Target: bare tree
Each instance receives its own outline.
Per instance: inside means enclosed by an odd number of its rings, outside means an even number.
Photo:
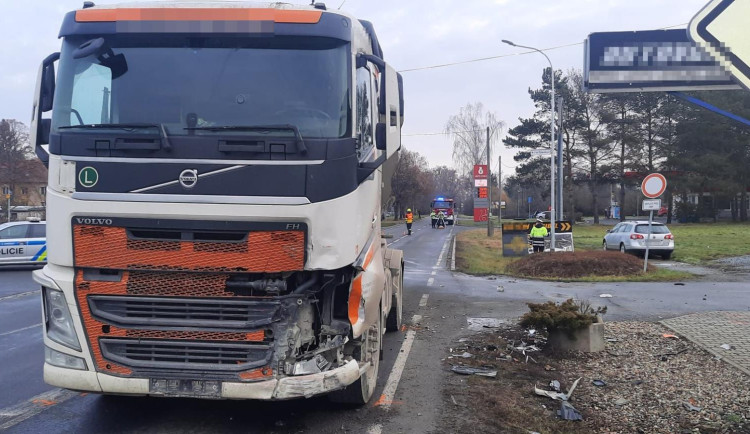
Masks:
[[[490,144],[491,148],[498,139],[501,131],[505,123],[497,119],[494,113],[485,110],[481,102],[468,104],[460,109],[458,114],[450,117],[445,127],[445,132],[453,139],[453,157],[454,163],[461,175],[469,174],[475,164],[487,164],[486,143],[486,128],[490,127]]]
[[[407,208],[418,208],[413,211],[416,213],[417,209],[427,209],[429,205],[429,198],[433,190],[433,178],[429,170],[428,164],[425,158],[417,152],[402,149],[400,159],[395,172],[391,180],[391,184],[394,198],[395,218],[399,218]]]
[[[32,156],[32,149],[28,142],[28,132],[26,126],[22,123],[16,120],[10,119],[2,119],[0,122],[0,183],[8,186],[14,192],[17,183],[23,180],[21,177],[23,173],[26,160]]]

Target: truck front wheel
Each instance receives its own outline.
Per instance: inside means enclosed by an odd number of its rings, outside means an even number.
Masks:
[[[377,322],[367,330],[360,339],[361,343],[354,353],[354,357],[361,362],[364,360],[369,361],[371,367],[365,371],[359,379],[345,388],[333,392],[329,395],[329,399],[333,402],[355,406],[363,406],[369,402],[376,388],[380,358],[382,350],[383,323],[382,304]]]

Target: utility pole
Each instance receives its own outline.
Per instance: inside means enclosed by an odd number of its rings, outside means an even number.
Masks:
[[[502,196],[503,198],[502,191],[502,172],[501,157],[499,154],[498,159],[498,177],[499,195],[498,204],[499,202],[498,211],[498,222],[501,228],[502,226]]]
[[[557,163],[558,185],[557,184],[558,192],[558,202],[557,213],[559,217],[559,221],[563,219],[563,155],[562,151],[563,145],[563,139],[562,135],[563,129],[563,97],[558,97],[558,110],[559,124],[557,146]]]
[[[488,184],[487,182],[488,190],[488,214],[487,223],[488,237],[491,237],[493,234],[493,229],[491,217],[492,200],[491,189],[492,186],[491,181],[490,144],[490,130],[489,125],[486,129],[486,137],[487,169],[488,173],[487,174]]]

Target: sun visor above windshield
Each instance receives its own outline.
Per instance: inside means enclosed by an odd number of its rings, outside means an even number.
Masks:
[[[169,34],[192,35],[209,34],[282,36],[314,36],[334,38],[351,42],[351,22],[349,18],[338,14],[309,10],[294,10],[251,8],[123,8],[121,9],[88,9],[69,12],[65,17],[58,37],[77,35],[140,34]]]

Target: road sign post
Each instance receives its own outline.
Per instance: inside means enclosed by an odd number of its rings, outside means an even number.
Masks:
[[[642,194],[652,200],[644,200],[642,206],[642,210],[649,210],[649,220],[647,233],[645,243],[646,247],[644,257],[644,274],[647,270],[648,258],[649,254],[649,250],[652,234],[653,211],[659,209],[661,205],[661,200],[657,198],[663,194],[666,189],[667,183],[666,178],[662,175],[658,173],[653,173],[646,176],[643,181],[641,186]]]

